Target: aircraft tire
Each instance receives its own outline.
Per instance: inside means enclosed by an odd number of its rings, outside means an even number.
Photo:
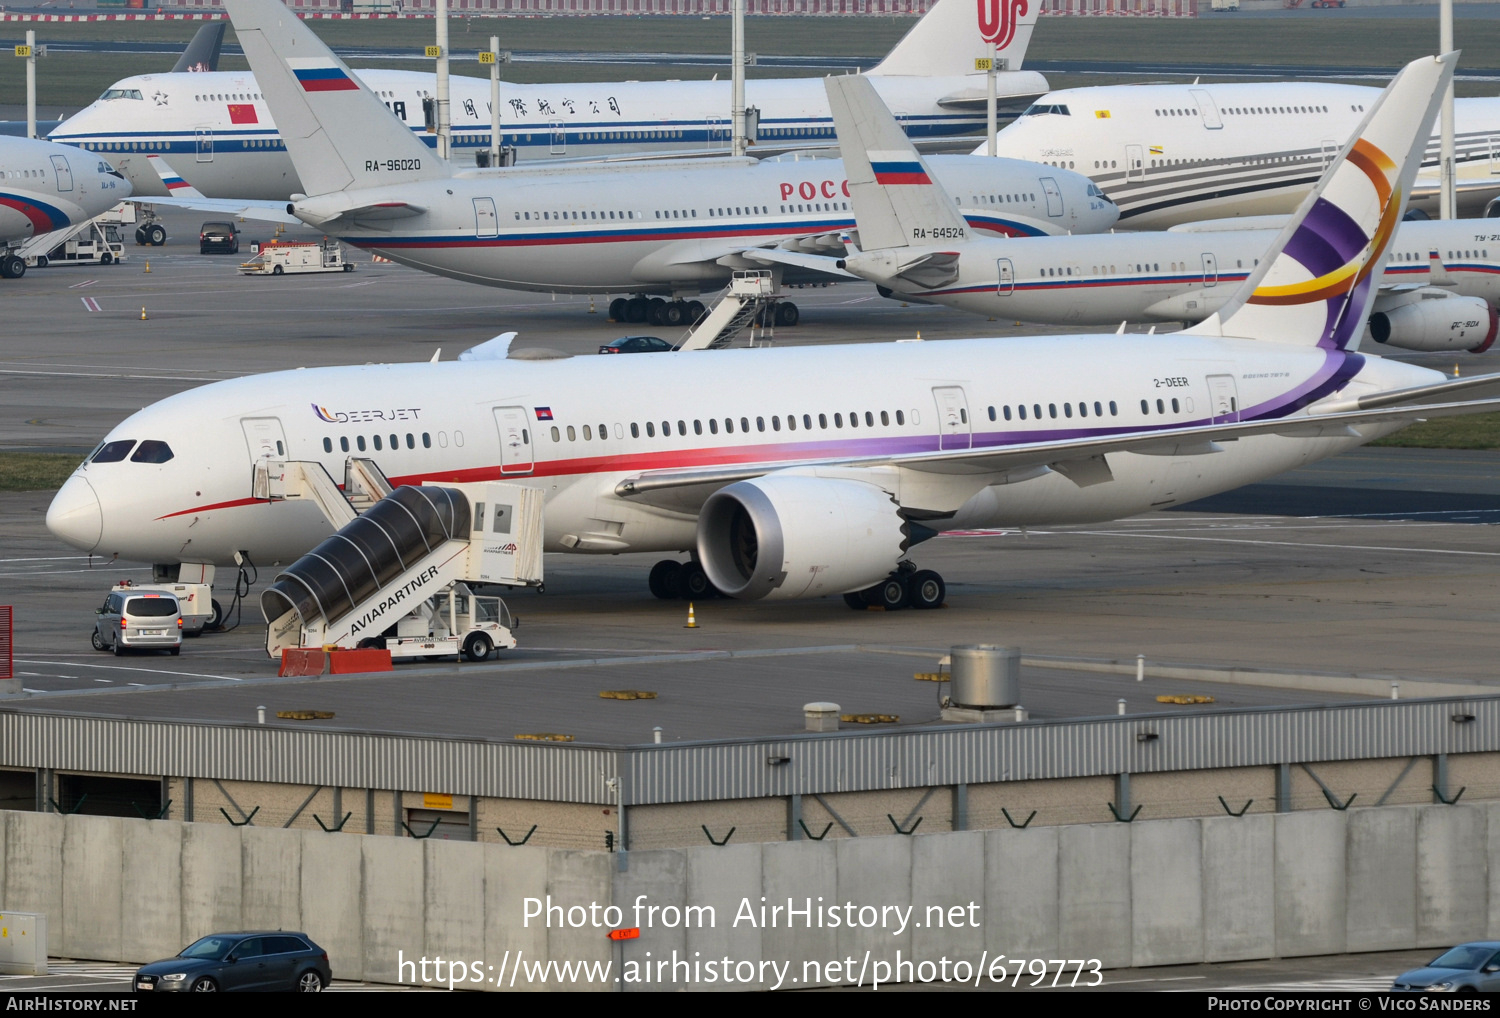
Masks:
[[[648,577],[648,586],[651,592],[656,598],[664,600],[674,599],[682,564],[674,560],[661,560],[653,566]]]
[[[899,575],[893,575],[874,588],[874,601],[889,611],[895,611],[907,607],[911,600],[912,591],[905,578]]]
[[[911,606],[920,609],[936,609],[944,603],[946,596],[946,586],[940,575],[932,570],[921,570],[911,575],[908,581],[911,597]]]
[[[867,606],[862,592],[855,591],[843,594],[843,599],[846,605],[851,609],[857,611],[865,611]]]
[[[167,233],[164,227],[159,224],[154,224],[145,231],[146,238],[151,246],[163,246],[167,238]]]
[[[686,304],[681,301],[673,301],[665,305],[662,311],[663,324],[674,327],[682,325],[686,319]]]
[[[783,327],[796,327],[800,320],[800,311],[794,303],[788,302],[782,302],[777,305],[775,316],[775,325]]]
[[[25,275],[26,267],[25,261],[16,255],[5,255],[0,262],[0,275],[5,278],[18,279]]]
[[[627,319],[629,302],[624,298],[616,298],[610,302],[608,310],[608,318],[614,322],[625,322]]]
[[[135,231],[135,241],[138,246],[146,246],[148,242],[144,227],[138,227]]]
[[[665,313],[667,306],[667,302],[660,298],[651,298],[648,304],[646,322],[654,326],[661,326],[666,324]]]
[[[677,574],[678,586],[681,598],[693,601],[711,599],[719,594],[707,576],[701,564],[695,561],[689,561],[681,566]]]
[[[687,303],[687,321],[692,325],[697,325],[706,314],[706,310],[705,306],[702,302],[694,300]]]
[[[646,322],[649,308],[649,301],[643,297],[636,297],[627,301],[626,321],[631,324],[640,324]]]

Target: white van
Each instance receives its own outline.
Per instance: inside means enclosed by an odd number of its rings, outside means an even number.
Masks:
[[[92,636],[92,645],[97,651],[112,650],[117,657],[132,649],[166,649],[174,656],[180,654],[182,638],[182,620],[179,602],[174,595],[160,591],[118,587],[110,592],[101,608],[96,610],[96,622]]]

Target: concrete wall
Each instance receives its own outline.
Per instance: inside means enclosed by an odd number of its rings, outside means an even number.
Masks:
[[[493,989],[614,988],[549,964],[625,964],[637,990],[690,984],[708,989],[771,988],[856,982],[843,958],[865,963],[864,982],[925,979],[912,962],[1007,960],[1056,958],[1098,959],[1105,968],[1430,947],[1500,935],[1500,803],[1464,803],[1061,826],[631,851],[625,858],[602,852],[264,828],[18,812],[0,814],[0,909],[47,913],[53,955],[135,963],[166,956],[208,932],[261,927],[301,929],[326,948],[338,977]],[[605,933],[617,927],[640,927],[640,938],[613,944]]]

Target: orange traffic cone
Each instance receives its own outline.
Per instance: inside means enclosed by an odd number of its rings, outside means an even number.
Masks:
[[[148,320],[146,309],[143,305],[141,311],[140,320],[144,321]]]
[[[690,602],[687,622],[684,628],[699,628],[696,622],[695,617],[694,604]]]

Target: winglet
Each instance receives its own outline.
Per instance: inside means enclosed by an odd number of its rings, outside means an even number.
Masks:
[[[1186,333],[1235,336],[1336,350],[1355,350],[1363,333],[1392,237],[1403,215],[1445,89],[1452,76],[1457,52],[1415,60],[1405,67],[1377,99],[1337,159],[1333,161],[1257,267],[1223,309]]]
[[[205,196],[176,173],[166,161],[161,156],[153,154],[147,156],[148,163],[158,175],[171,196],[181,198],[204,198]]]

